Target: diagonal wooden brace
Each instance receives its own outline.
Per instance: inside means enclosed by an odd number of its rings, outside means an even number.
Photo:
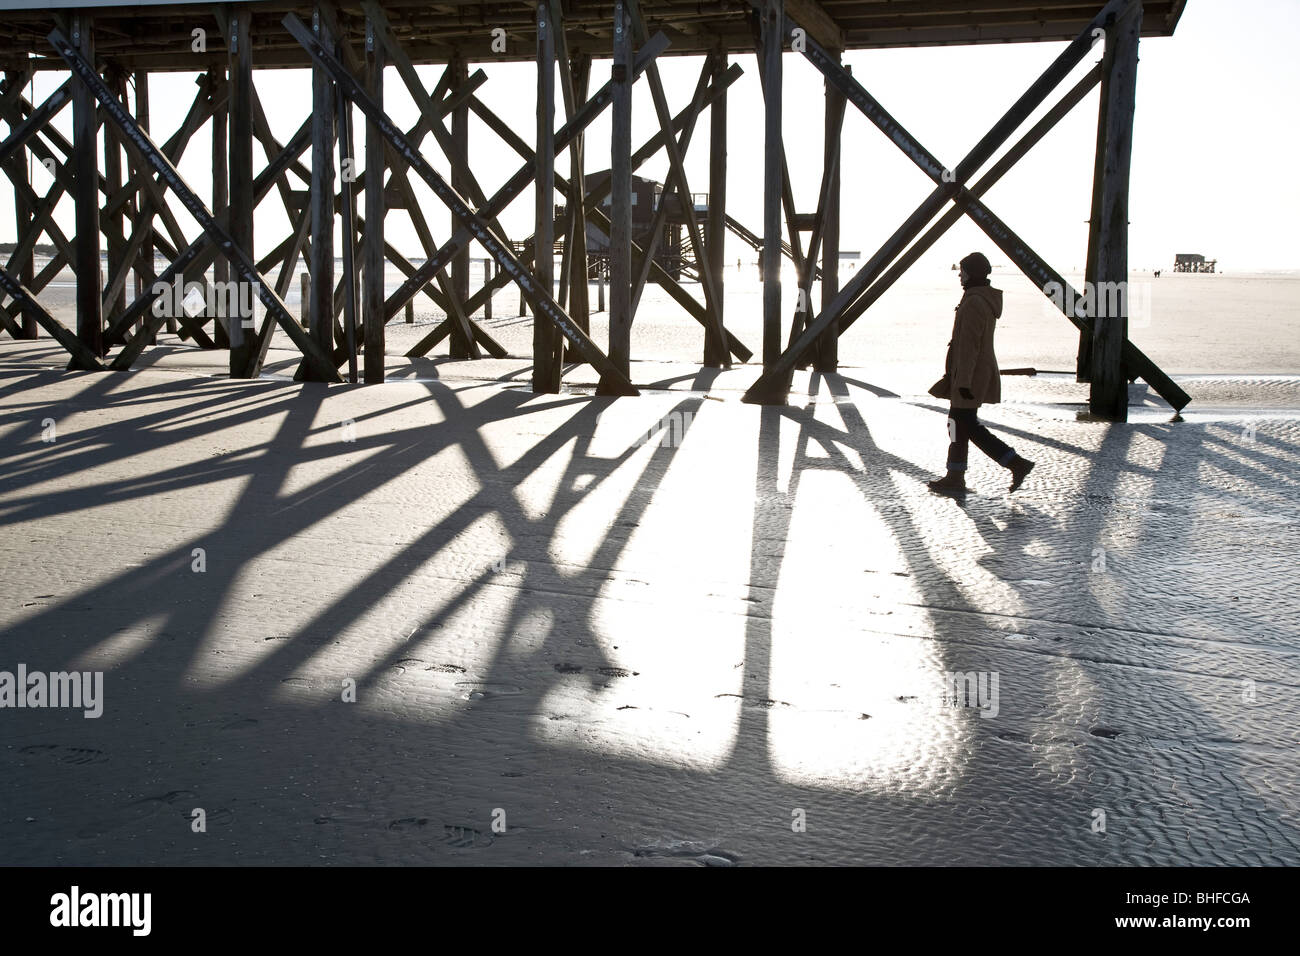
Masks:
[[[73,358],[75,367],[86,370],[104,370],[104,366],[94,352],[73,333],[44,309],[26,287],[12,277],[4,269],[0,268],[0,289],[14,300],[16,304],[29,314],[34,315],[39,323],[46,329]]]
[[[248,253],[239,247],[149,137],[95,71],[57,27],[47,37],[52,46],[99,101],[106,114],[122,131],[124,144],[157,170],[163,183],[175,193],[188,212],[213,239],[243,280],[251,284],[263,304],[303,353],[306,361],[322,375],[325,381],[337,382],[341,379],[329,356],[302,331],[280,298],[258,272]],[[249,377],[256,377],[260,369],[249,369]]]
[[[394,146],[398,154],[448,208],[463,226],[515,281],[538,315],[553,324],[582,358],[601,373],[601,394],[636,395],[638,391],[609,359],[557,304],[548,290],[544,289],[458,193],[436,172],[381,108],[376,105],[335,57],[327,51],[296,15],[289,13],[282,21],[288,31],[333,79],[341,94],[353,102]]]

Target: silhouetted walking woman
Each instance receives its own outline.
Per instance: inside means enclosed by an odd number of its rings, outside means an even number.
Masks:
[[[948,425],[950,441],[946,475],[927,483],[933,492],[950,495],[965,495],[969,444],[973,442],[984,453],[1011,472],[1010,492],[1016,491],[1035,464],[1020,456],[979,421],[977,412],[980,404],[1000,402],[1000,374],[994,350],[995,325],[1002,312],[1003,292],[990,286],[991,265],[983,254],[975,252],[960,261],[960,279],[964,294],[957,308],[951,340],[949,344],[944,377],[930,389],[930,394],[950,401]]]

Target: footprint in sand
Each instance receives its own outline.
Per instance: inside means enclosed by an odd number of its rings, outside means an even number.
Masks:
[[[444,664],[435,664],[424,669],[427,671],[433,671],[442,673],[461,674],[466,673],[466,669],[459,665],[443,663]]]
[[[517,696],[523,693],[523,688],[517,685],[495,681],[464,681],[457,682],[456,686],[464,689],[462,693],[464,699],[474,701],[505,697]]]
[[[63,764],[74,765],[82,765],[102,763],[108,760],[108,756],[101,751],[95,749],[51,744],[29,745],[20,749],[21,755],[45,757]]]

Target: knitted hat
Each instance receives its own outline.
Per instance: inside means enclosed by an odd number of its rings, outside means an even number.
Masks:
[[[991,272],[991,266],[988,259],[981,252],[974,252],[959,261],[962,268],[970,277],[981,279],[988,277]]]

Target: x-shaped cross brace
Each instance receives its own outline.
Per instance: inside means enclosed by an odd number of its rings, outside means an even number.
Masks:
[[[804,31],[799,42],[804,56],[855,106],[937,184],[935,189],[881,247],[823,311],[804,330],[743,396],[746,402],[783,405],[789,392],[793,370],[800,358],[924,228],[950,199],[956,201],[1017,266],[1048,295],[1048,288],[1064,289],[1065,295],[1051,296],[1082,331],[1091,332],[1092,320],[1086,313],[1086,300],[964,185],[971,175],[981,167],[1086,55],[1093,44],[1094,31],[1113,23],[1133,0],[1111,0],[953,170],[944,166],[885,110],[872,95]],[[1143,378],[1176,409],[1184,407],[1191,398],[1126,338],[1123,348],[1123,362],[1129,371]],[[782,29],[787,40],[791,39],[797,24],[786,16]]]

